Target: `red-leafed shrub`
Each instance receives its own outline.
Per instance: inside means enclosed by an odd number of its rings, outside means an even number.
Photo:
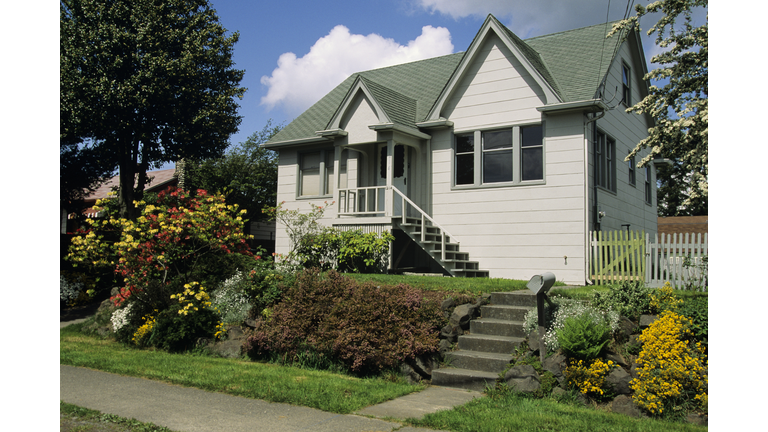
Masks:
[[[397,286],[378,286],[372,283],[361,284],[334,271],[323,274],[316,270],[304,270],[298,277],[293,287],[286,292],[282,302],[275,306],[267,322],[244,345],[250,357],[257,358],[278,354],[287,361],[308,351],[342,362],[352,371],[361,373],[374,372],[393,367],[418,355],[434,353],[438,350],[438,331],[446,323],[439,304],[447,293],[423,291],[401,284]]]

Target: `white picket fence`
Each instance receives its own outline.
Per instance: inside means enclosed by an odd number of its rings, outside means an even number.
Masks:
[[[646,233],[646,251],[645,282],[648,287],[661,287],[667,281],[677,289],[689,289],[706,291],[708,284],[708,233],[686,234],[670,234],[654,235],[652,242],[650,236]]]
[[[591,254],[590,267],[593,283],[614,283],[618,281],[644,281],[646,286],[657,288],[668,282],[677,289],[686,289],[706,291],[708,283],[707,265],[708,257],[708,234],[672,234],[652,235],[641,232],[612,231],[591,232]]]

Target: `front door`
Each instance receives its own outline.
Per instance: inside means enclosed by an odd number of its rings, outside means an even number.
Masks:
[[[408,197],[408,170],[409,172],[408,149],[406,146],[397,144],[394,148],[393,163],[393,186]],[[387,144],[380,144],[378,153],[377,186],[386,186],[386,168]],[[402,215],[402,201],[398,195],[394,194],[394,211],[393,215],[398,216]],[[379,200],[379,208],[384,209],[384,195],[380,195]]]

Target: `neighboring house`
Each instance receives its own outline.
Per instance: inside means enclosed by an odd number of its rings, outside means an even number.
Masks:
[[[678,216],[674,217],[658,217],[658,234],[668,234],[670,235],[677,234],[677,238],[680,239],[682,235],[687,233],[692,240],[698,233],[703,239],[703,235],[708,233],[708,216]]]
[[[92,192],[84,198],[84,203],[87,207],[81,212],[87,217],[93,218],[99,215],[93,208],[97,200],[108,198],[115,191],[116,191],[119,185],[119,175],[111,178],[99,186],[96,190]],[[176,168],[163,170],[147,172],[147,176],[148,182],[145,186],[145,192],[159,192],[169,187],[178,185],[178,179],[176,175]],[[75,214],[71,212],[68,216],[69,222],[74,224]],[[68,226],[66,231],[71,232],[76,228]]]
[[[646,64],[638,32],[630,32],[625,40],[605,37],[612,27],[610,23],[521,40],[490,14],[466,52],[353,74],[273,137],[264,147],[279,152],[278,197],[286,209],[310,210],[310,204],[333,203],[321,222],[344,229],[391,230],[395,236],[390,263],[391,272],[410,269],[461,276],[526,279],[548,270],[567,283],[585,283],[588,267],[589,231],[623,229],[656,231],[655,168],[638,169],[623,160],[653,125],[650,117],[624,112],[648,93]],[[287,253],[291,246],[284,227],[277,226],[276,252]]]

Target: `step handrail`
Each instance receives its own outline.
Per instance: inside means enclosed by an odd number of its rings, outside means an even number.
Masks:
[[[432,226],[439,228],[441,233],[441,258],[444,262],[446,258],[446,237],[453,239],[456,244],[459,244],[455,237],[439,224],[423,210],[412,201],[399,190],[395,187],[391,188],[403,199],[401,220],[404,225],[407,220],[406,202],[407,203],[421,214],[421,225],[422,227],[421,232],[422,242],[425,241],[426,228],[425,219],[429,220]]]

